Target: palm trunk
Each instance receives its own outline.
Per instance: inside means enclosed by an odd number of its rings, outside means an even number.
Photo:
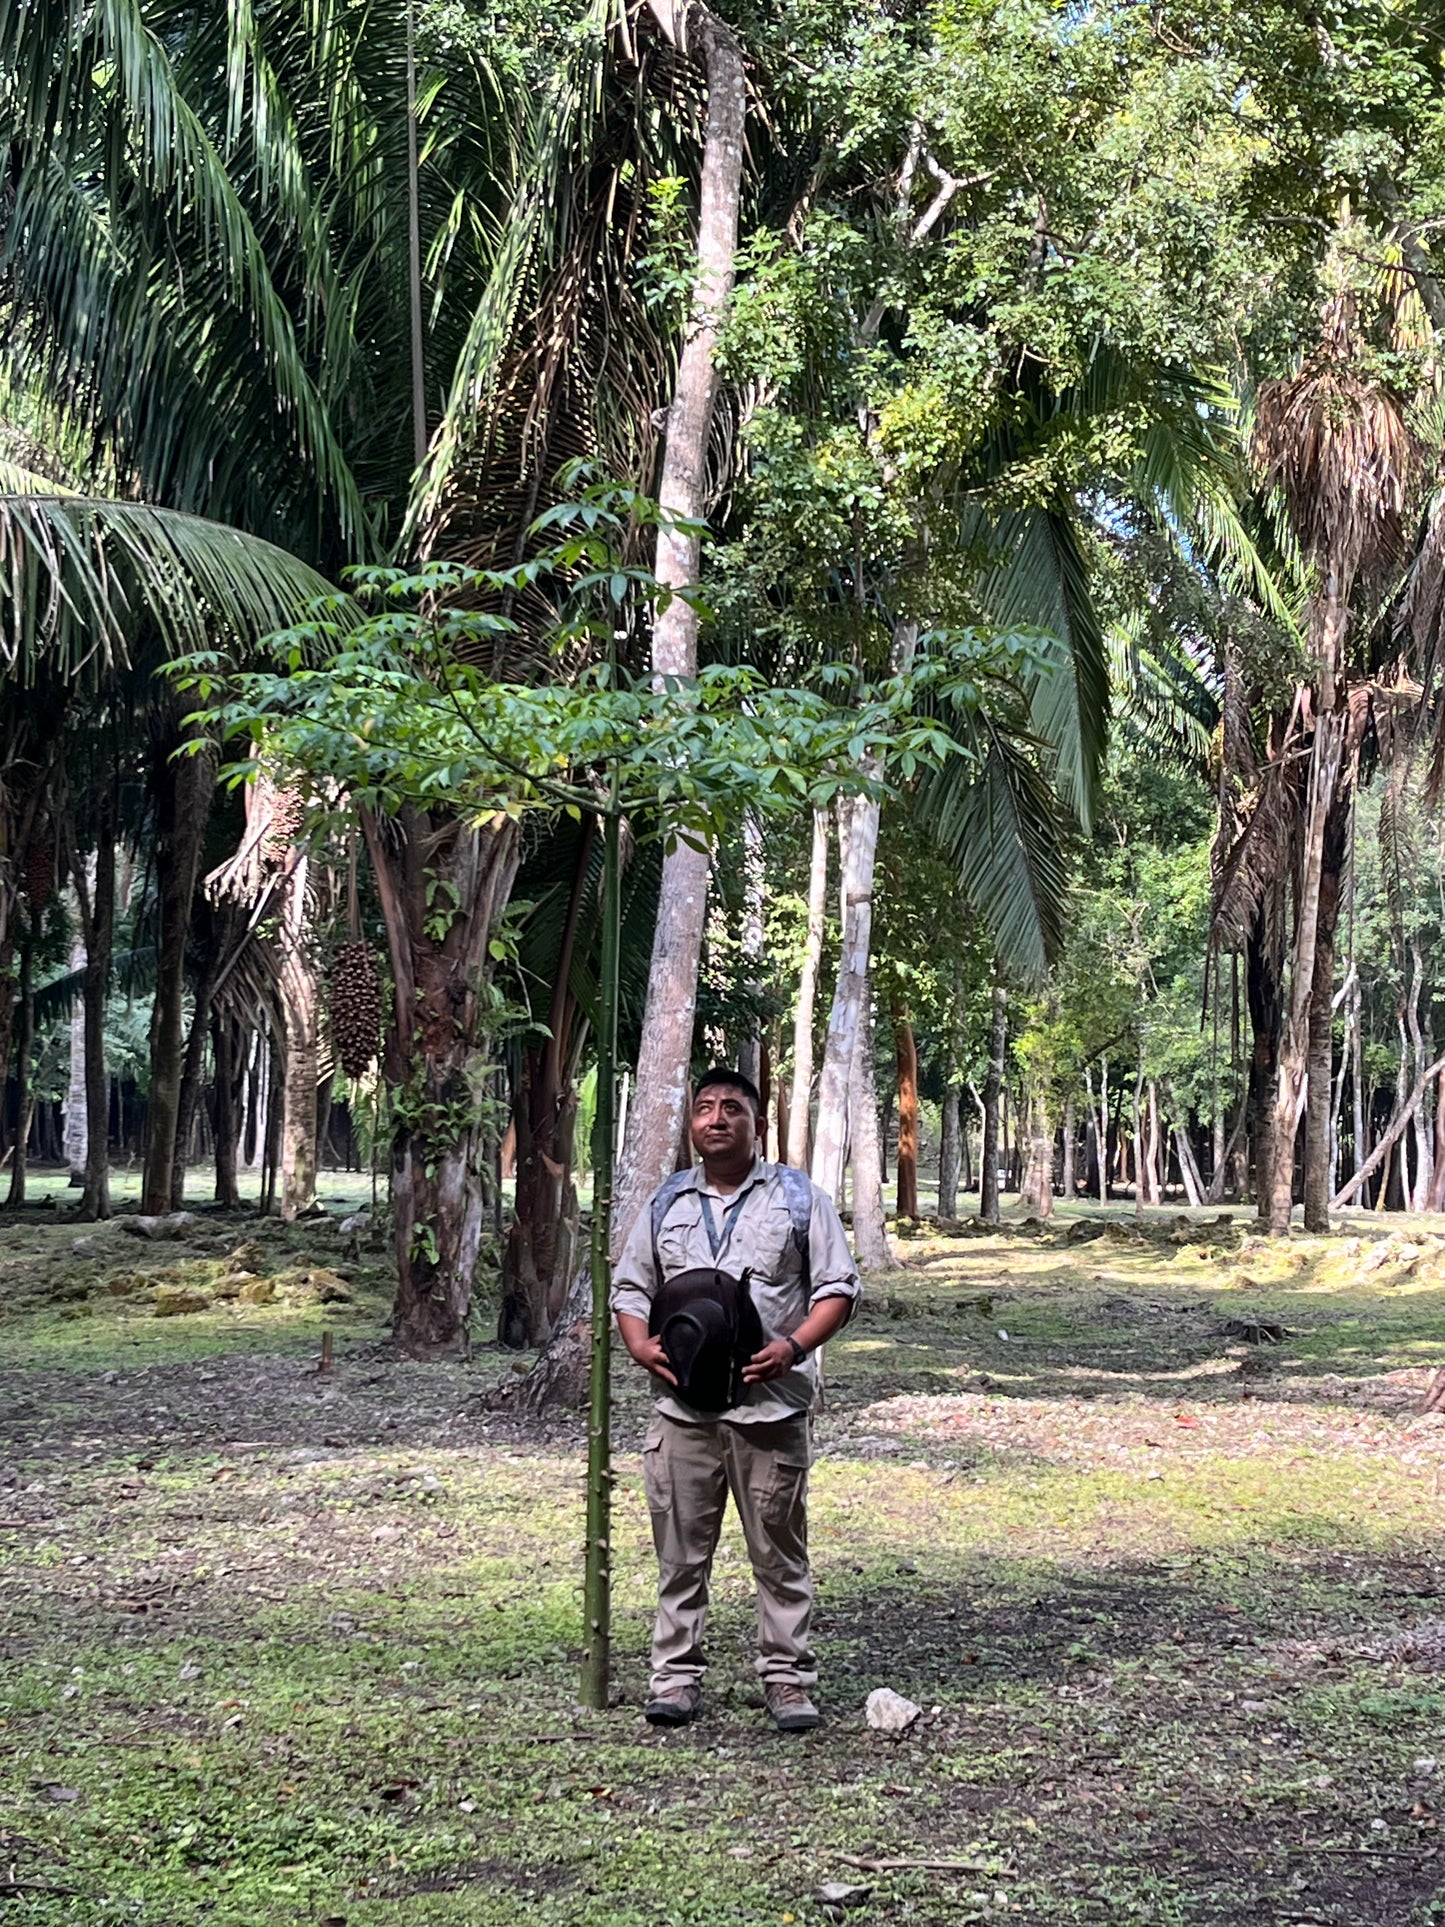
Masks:
[[[865,982],[863,1021],[859,1028],[849,1093],[852,1184],[852,1228],[854,1253],[861,1268],[868,1270],[889,1269],[895,1261],[886,1230],[878,1104],[874,1063],[873,1026],[866,1007],[868,990]]]
[[[363,812],[363,826],[382,905],[395,984],[383,1069],[392,1093],[391,1173],[398,1279],[392,1326],[399,1345],[415,1356],[430,1356],[463,1345],[484,1227],[491,1131],[484,1096],[490,1064],[486,1043],[487,986],[493,921],[507,900],[519,857],[514,825],[475,827],[452,820],[437,823],[409,808],[391,825]]]
[[[184,1202],[185,1181],[195,1117],[200,1104],[204,1079],[206,1039],[209,1033],[211,1005],[218,977],[225,960],[226,936],[232,918],[223,913],[202,921],[206,937],[206,963],[194,994],[194,1005],[185,1049],[177,1113],[175,1154],[172,1173],[171,1208],[179,1210]]]
[[[997,980],[993,988],[989,1062],[982,1097],[982,1136],[979,1215],[984,1224],[997,1225],[1000,1220],[998,1179],[999,1145],[999,1116],[1007,1039],[1008,994],[1004,985]]]
[[[827,811],[814,810],[808,899],[807,928],[793,1032],[793,1062],[786,1156],[789,1164],[801,1169],[808,1166],[813,1067],[813,1022],[826,912],[829,827]]]
[[[911,1024],[899,1008],[895,1007],[893,1018],[897,1064],[897,1088],[899,1121],[896,1172],[896,1214],[899,1219],[918,1220],[918,1068],[917,1051]]]
[[[72,1003],[69,1027],[69,1070],[65,1108],[63,1149],[70,1187],[84,1187],[87,1156],[87,1127],[85,1060],[85,1010],[83,996]],[[83,935],[78,928],[71,944],[70,968],[73,973],[83,973],[87,959]]]
[[[700,190],[696,267],[689,320],[667,422],[659,501],[664,515],[698,523],[707,509],[707,461],[718,382],[714,348],[734,276],[746,112],[746,81],[741,49],[732,32],[699,0],[685,6],[650,0],[662,31],[685,52],[695,41],[707,71],[707,108]],[[621,1246],[642,1203],[674,1167],[684,1127],[696,1005],[697,974],[705,923],[710,861],[708,854],[679,841],[665,855],[625,1161],[619,1174],[613,1224],[614,1244]],[[661,608],[652,635],[652,669],[657,676],[693,677],[697,670],[698,612],[690,601],[676,595]],[[699,535],[665,523],[658,533],[655,571],[664,590],[695,586],[701,573]]]
[[[170,1209],[186,1041],[184,1027],[185,954],[205,830],[218,766],[214,746],[207,744],[194,754],[172,756],[177,743],[167,740],[156,778],[158,808],[156,858],[159,928],[155,995],[151,1029],[151,1080],[148,1105],[149,1128],[142,1184],[142,1212],[161,1215]]]

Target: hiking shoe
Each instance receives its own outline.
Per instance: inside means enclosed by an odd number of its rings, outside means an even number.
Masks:
[[[765,1694],[767,1708],[778,1730],[784,1732],[799,1732],[811,1730],[819,1725],[821,1716],[803,1688],[793,1683],[778,1682],[766,1685]]]
[[[673,1728],[685,1726],[697,1718],[701,1710],[702,1692],[699,1684],[684,1685],[671,1693],[654,1695],[645,1705],[644,1718],[654,1726]]]

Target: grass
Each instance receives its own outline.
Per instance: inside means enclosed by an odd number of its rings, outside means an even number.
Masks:
[[[717,1560],[707,1716],[681,1734],[654,1734],[640,1720],[653,1577],[637,1455],[647,1398],[618,1375],[614,1710],[577,1708],[582,1437],[574,1420],[526,1430],[482,1404],[506,1357],[419,1368],[385,1346],[386,1251],[345,1238],[333,1221],[291,1228],[203,1218],[178,1244],[67,1225],[44,1207],[0,1227],[0,1436],[0,1890],[35,1927],[256,1927],[323,1920],[361,1927],[871,1922],[1424,1923],[1445,1914],[1436,1846],[1445,1690],[1445,1568],[1439,1532],[1443,1429],[1417,1405],[1445,1343],[1445,1240],[1359,1219],[1338,1236],[1261,1246],[1244,1223],[1063,1213],[1055,1229],[912,1239],[830,1355],[812,1510],[825,1726],[802,1740],[770,1731],[751,1672],[751,1577],[732,1521]],[[274,1300],[156,1317],[157,1281],[208,1295],[238,1264],[283,1285]],[[925,1709],[901,1742],[871,1732],[861,1706],[883,1684]],[[298,1276],[341,1273],[350,1297],[322,1304]],[[1285,1326],[1275,1345],[1230,1337],[1229,1319]],[[853,1886],[847,1909],[819,1897],[825,1881]],[[329,1328],[335,1365],[315,1370]]]

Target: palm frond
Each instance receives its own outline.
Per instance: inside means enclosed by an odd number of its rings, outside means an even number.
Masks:
[[[237,530],[177,511],[92,497],[10,493],[0,496],[0,666],[26,680],[43,664],[68,679],[129,663],[138,636],[151,632],[168,655],[207,650],[226,640],[243,645],[288,625],[306,605],[337,593],[317,571],[283,550]]]

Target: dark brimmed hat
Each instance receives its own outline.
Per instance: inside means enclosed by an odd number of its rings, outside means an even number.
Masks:
[[[748,1272],[738,1280],[714,1269],[704,1268],[681,1273],[663,1283],[654,1296],[649,1319],[649,1334],[660,1339],[677,1383],[678,1397],[701,1412],[722,1413],[739,1403],[743,1394],[742,1369],[765,1342],[761,1322],[751,1297]]]

